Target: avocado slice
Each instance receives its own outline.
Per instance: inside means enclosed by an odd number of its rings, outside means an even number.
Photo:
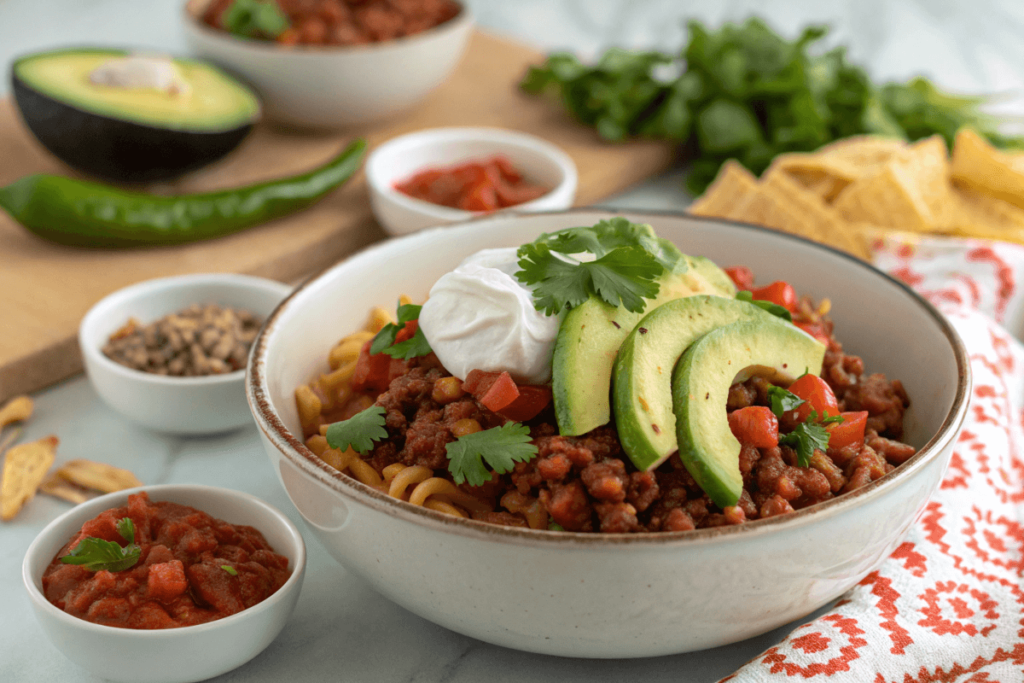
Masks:
[[[559,329],[553,354],[552,369],[553,402],[560,433],[567,436],[581,435],[608,423],[611,418],[610,388],[615,357],[622,343],[646,312],[668,301],[702,293],[718,294],[731,297],[735,295],[735,288],[728,276],[709,260],[683,255],[689,267],[684,273],[666,273],[659,282],[660,288],[657,297],[647,301],[645,311],[634,313],[620,307],[613,307],[595,297],[568,311]],[[721,282],[722,276],[728,284]]]
[[[671,373],[683,352],[696,340],[716,328],[744,320],[776,321],[775,316],[748,302],[711,295],[698,295],[667,302],[653,309],[642,318],[621,345],[613,368],[612,397],[616,428],[624,450],[639,470],[653,470],[678,449],[672,404]]]
[[[823,345],[793,325],[780,321],[755,320],[734,323],[717,328],[690,345],[676,365],[672,379],[672,393],[680,458],[694,479],[718,506],[725,507],[738,503],[743,484],[739,468],[740,443],[733,435],[728,422],[726,406],[730,385],[757,374],[786,385],[805,372],[820,374],[825,349]]]
[[[71,166],[86,173],[116,181],[143,182],[170,179],[213,162],[238,146],[261,116],[261,105],[254,92],[216,67],[196,60],[174,59],[167,64],[180,81],[182,88],[112,85],[94,82],[93,73],[130,57],[127,51],[101,48],[78,48],[31,54],[17,59],[12,66],[12,93],[26,125],[44,147]]]

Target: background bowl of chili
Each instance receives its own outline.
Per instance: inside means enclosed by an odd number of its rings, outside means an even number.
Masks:
[[[186,38],[192,52],[241,76],[259,91],[267,119],[282,124],[304,128],[331,129],[381,120],[411,108],[442,83],[453,71],[464,51],[474,23],[470,11],[459,2],[459,13],[441,24],[413,34],[382,41],[350,45],[305,44],[286,45],[270,41],[247,38],[213,28],[201,20],[210,0],[191,0],[185,5],[184,22]]]
[[[758,635],[811,613],[851,588],[897,547],[938,486],[966,413],[971,381],[965,347],[944,317],[906,286],[854,257],[794,236],[744,224],[677,214],[625,212],[627,220],[649,223],[686,253],[706,256],[723,266],[748,265],[762,282],[788,280],[798,292],[831,300],[836,334],[848,352],[862,356],[868,369],[902,380],[912,403],[905,417],[904,439],[919,452],[887,475],[856,490],[802,510],[740,525],[654,534],[590,534],[514,528],[457,518],[399,501],[330,467],[305,447],[293,392],[326,367],[325,356],[338,339],[362,326],[371,305],[389,306],[403,293],[422,301],[437,278],[479,249],[520,245],[547,231],[592,224],[613,214],[592,209],[544,214],[496,215],[413,235],[371,247],[306,283],[281,304],[264,326],[251,354],[246,391],[266,450],[289,497],[322,543],[339,562],[387,597],[416,614],[455,631],[502,646],[555,655],[602,658],[656,656],[715,647]]]
[[[269,279],[226,273],[200,273],[147,280],[116,291],[96,303],[85,315],[79,329],[79,343],[87,376],[98,395],[111,408],[143,426],[160,432],[186,434],[210,434],[238,428],[251,420],[244,393],[244,368],[221,374],[191,377],[163,376],[124,366],[107,357],[101,350],[112,335],[133,317],[146,324],[195,304],[203,305],[211,303],[248,311],[264,319],[291,290],[290,286]]]
[[[423,184],[426,193],[441,196],[453,194],[472,201],[474,191],[494,187],[495,182],[510,188],[512,196],[527,188],[523,201],[514,201],[513,210],[527,212],[548,211],[570,208],[575,198],[578,176],[573,160],[558,147],[538,137],[517,131],[482,127],[452,127],[421,130],[394,138],[376,148],[368,157],[366,171],[374,216],[390,235],[404,235],[421,229],[465,220],[486,212],[453,208],[412,196],[398,187],[421,174],[439,171],[436,177]],[[511,186],[505,176],[494,180],[490,176],[506,163],[521,176],[521,182]],[[531,185],[547,189],[541,196],[534,196],[528,190]],[[439,186],[458,186],[456,193]],[[480,166],[478,173],[467,167],[471,164]]]
[[[295,607],[304,577],[306,556],[304,542],[297,528],[284,514],[250,494],[220,488],[197,485],[158,485],[108,494],[78,505],[51,522],[30,545],[22,565],[22,578],[37,619],[56,648],[79,666],[102,678],[129,683],[181,683],[204,680],[237,668],[264,650],[281,631]],[[200,625],[156,630],[141,630],[103,626],[69,615],[49,602],[43,594],[42,575],[56,554],[87,522],[105,510],[125,505],[129,495],[145,489],[153,502],[169,501],[189,506],[231,523],[252,526],[261,532],[276,552],[288,558],[291,576],[278,591],[254,606],[227,617]]]

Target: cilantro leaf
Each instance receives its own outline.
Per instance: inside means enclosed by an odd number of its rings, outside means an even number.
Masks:
[[[124,517],[115,524],[119,534],[127,541],[128,545],[123,547],[115,542],[92,537],[87,537],[83,539],[66,555],[59,559],[64,564],[80,565],[91,571],[97,571],[104,570],[114,572],[126,570],[135,565],[141,557],[141,547],[134,542],[135,535],[134,524],[130,518]]]
[[[502,474],[512,470],[516,462],[527,462],[537,454],[537,447],[531,443],[529,428],[521,423],[509,422],[502,426],[462,436],[445,446],[449,460],[449,470],[456,485],[467,481],[471,486],[480,486],[490,479],[491,473],[484,464],[489,465],[492,471]]]
[[[644,300],[656,297],[660,288],[656,280],[665,270],[648,251],[636,246],[618,247],[589,262],[571,262],[553,254],[546,244],[527,244],[519,249],[521,270],[515,274],[518,279],[528,285],[536,285],[534,291],[535,308],[553,316],[565,308],[576,307],[594,295],[613,306],[623,306],[634,313],[644,310]]]
[[[557,531],[565,531],[564,527],[552,520],[549,520],[548,526],[548,530]]]
[[[785,412],[796,409],[806,401],[800,398],[786,389],[773,385],[768,388],[767,392],[772,411],[777,417],[781,418]]]
[[[829,433],[822,424],[808,420],[809,421],[800,424],[790,433],[780,436],[779,443],[791,446],[796,450],[798,465],[802,467],[808,467],[815,450],[827,450],[829,439]]]
[[[268,38],[276,38],[291,26],[289,20],[280,8],[275,0],[235,0],[222,15],[223,27],[230,33],[249,37]]]
[[[768,301],[760,300],[754,300],[751,291],[744,290],[737,293],[735,299],[751,303],[769,313],[785,320],[792,323],[792,316],[789,310],[781,306]]]
[[[221,565],[220,568],[233,577],[238,575],[238,571],[229,565]]]
[[[383,353],[393,358],[408,359],[423,356],[430,354],[432,350],[422,330],[419,327],[411,338],[383,350]]]
[[[344,451],[350,447],[358,453],[365,454],[373,448],[373,442],[382,440],[388,437],[387,431],[384,427],[386,410],[381,406],[374,405],[366,409],[346,420],[333,423],[327,428],[326,439],[329,446]]]
[[[422,306],[411,304],[399,305],[397,312],[397,323],[389,323],[382,328],[373,339],[369,351],[370,355],[384,353],[394,358],[407,359],[428,355],[432,350],[423,332],[417,327],[416,331],[412,337],[395,345],[397,334],[405,327],[406,323],[418,320]]]

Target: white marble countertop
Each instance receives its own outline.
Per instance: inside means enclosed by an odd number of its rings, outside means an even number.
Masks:
[[[388,602],[337,564],[309,534],[309,561],[303,592],[289,625],[277,640],[252,662],[216,680],[251,683],[287,680],[303,683],[326,680],[447,682],[496,681],[715,681],[778,641],[793,625],[735,645],[704,652],[634,661],[595,661],[566,659],[514,652],[447,631]],[[790,35],[806,22],[830,22],[836,29],[830,40],[850,45],[850,54],[879,78],[904,78],[922,72],[949,89],[1006,92],[1005,109],[1020,112],[1024,86],[1024,4],[1009,0],[887,2],[883,0],[817,2],[771,1],[771,22]],[[55,432],[62,439],[59,460],[86,457],[130,468],[146,483],[200,482],[251,492],[284,511],[302,528],[300,518],[276,480],[252,426],[220,437],[172,438],[153,434],[124,420],[101,403],[86,380],[81,376],[37,394],[37,414],[23,434],[27,441]],[[551,49],[568,48],[589,56],[610,45],[674,48],[682,43],[684,18],[697,17],[713,23],[743,17],[766,4],[760,0],[703,1],[645,0],[469,0],[481,26]],[[0,0],[0,65],[6,71],[12,58],[19,53],[69,44],[113,44],[185,52],[178,19],[180,0]],[[61,655],[36,625],[20,580],[23,552],[41,528],[68,507],[65,503],[40,495],[12,522],[0,526],[0,682],[95,681]],[[655,209],[681,209],[689,202],[676,171],[606,203],[616,206]],[[0,96],[7,94],[7,78],[0,82]]]

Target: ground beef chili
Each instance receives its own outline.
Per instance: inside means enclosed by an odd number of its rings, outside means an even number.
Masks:
[[[461,8],[452,0],[274,0],[288,20],[290,26],[275,38],[279,44],[326,45],[355,45],[385,41],[416,34],[441,24],[457,16]],[[203,22],[216,29],[227,30],[224,22],[225,14],[236,0],[213,0],[202,15]]]
[[[861,358],[845,354],[823,307],[817,307],[806,297],[793,304],[793,322],[827,343],[821,376],[836,395],[839,411],[867,411],[865,438],[842,448],[815,451],[808,467],[798,466],[796,452],[786,445],[761,448],[742,442],[739,463],[744,485],[738,504],[722,510],[702,491],[676,454],[653,472],[639,472],[622,450],[614,425],[606,425],[579,437],[559,436],[551,405],[528,423],[538,453],[531,461],[516,464],[514,470],[475,488],[464,484],[459,488],[488,504],[495,511],[473,513],[477,520],[526,528],[538,505],[547,513],[549,528],[606,533],[680,531],[735,524],[785,514],[848,493],[888,473],[911,457],[916,449],[899,441],[903,431],[903,414],[910,403],[900,381],[865,373]],[[371,400],[385,409],[388,437],[362,457],[379,473],[393,463],[431,468],[435,476],[449,479],[445,444],[455,440],[467,421],[476,421],[480,430],[502,425],[506,420],[466,394],[434,392],[435,383],[449,376],[434,354],[405,361],[389,360],[389,386],[383,393],[365,384],[352,383],[356,393],[341,410],[341,420],[368,406]],[[726,409],[730,412],[750,406],[769,406],[767,380],[756,376],[731,388]],[[782,431],[788,432],[795,426],[782,421]],[[360,364],[370,362],[364,351]]]
[[[253,527],[229,524],[194,508],[168,502],[151,502],[146,492],[131,495],[126,506],[105,511],[89,522],[64,546],[45,571],[42,579],[44,594],[52,604],[71,615],[102,625],[140,629],[158,629],[197,625],[225,617],[260,603],[278,590],[289,578],[288,558],[274,552],[261,533]],[[135,525],[135,542],[141,546],[140,560],[131,568],[121,571],[91,570],[79,565],[63,564],[59,560],[87,536],[125,544],[116,527],[118,520],[129,516]]]

